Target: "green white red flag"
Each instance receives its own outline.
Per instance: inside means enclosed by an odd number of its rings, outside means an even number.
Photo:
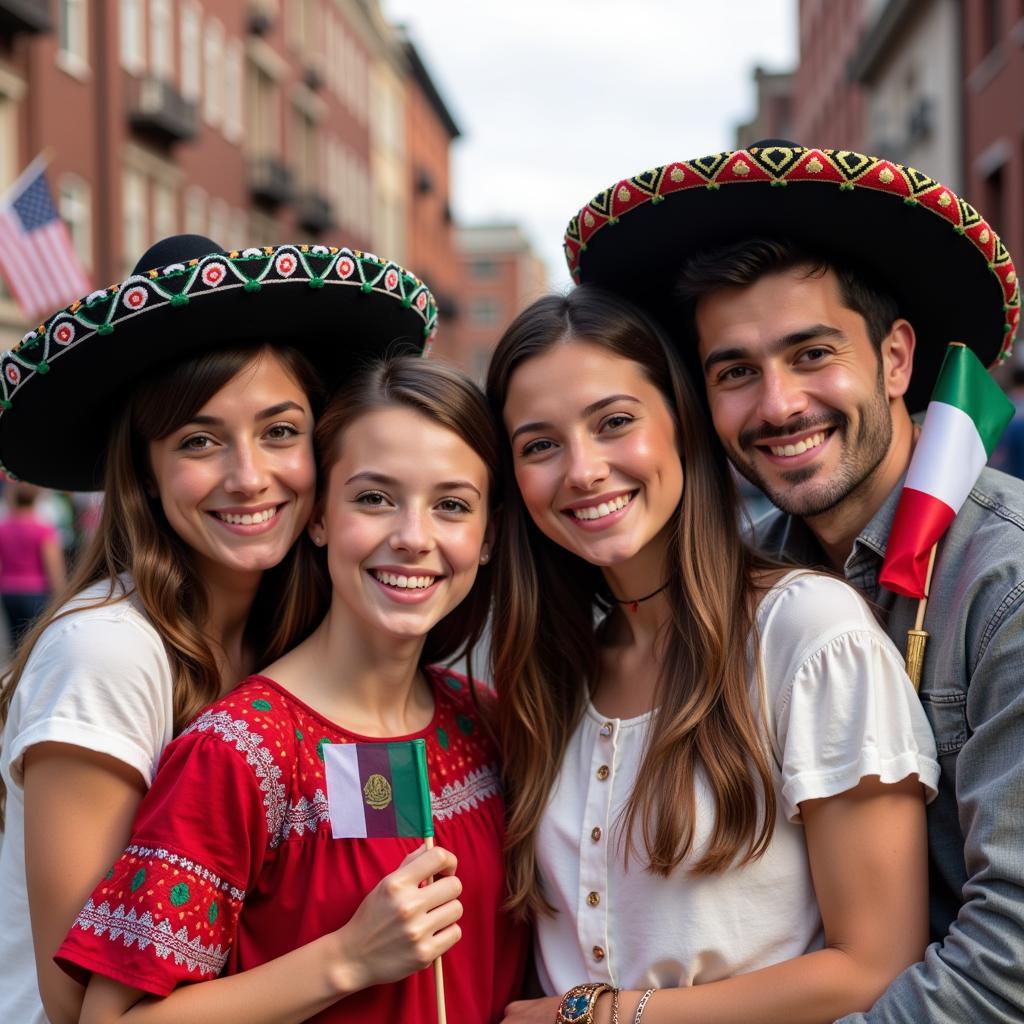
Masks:
[[[887,546],[880,581],[888,590],[913,598],[925,598],[928,561],[932,546],[943,536],[964,503],[995,446],[1014,413],[1014,407],[974,353],[960,342],[949,344],[904,483]]]
[[[432,837],[434,833],[424,739],[323,745],[329,814],[334,838]]]

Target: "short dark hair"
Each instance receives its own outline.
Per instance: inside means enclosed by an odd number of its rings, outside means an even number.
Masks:
[[[787,239],[781,238],[756,237],[702,251],[688,260],[679,274],[677,296],[693,306],[702,298],[723,287],[748,287],[765,276],[798,268],[806,268],[808,277],[822,276],[830,270],[837,276],[843,305],[864,317],[871,344],[878,350],[899,314],[897,302],[885,289],[863,272],[829,256],[806,249]]]

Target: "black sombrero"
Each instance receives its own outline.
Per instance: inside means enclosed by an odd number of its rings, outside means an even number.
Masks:
[[[424,283],[398,265],[366,252],[319,245],[284,245],[225,252],[207,237],[181,234],[156,243],[140,260],[131,276],[119,284],[95,292],[55,314],[0,357],[0,464],[14,476],[64,491],[99,489],[110,422],[130,384],[167,362],[190,356],[206,348],[247,342],[282,341],[303,350],[330,388],[361,360],[385,353],[423,352],[436,328],[437,304]]]
[[[674,297],[680,267],[695,252],[752,236],[783,236],[825,257],[832,255],[865,270],[891,290],[903,316],[913,324],[918,337],[914,373],[906,401],[912,412],[926,406],[948,342],[961,340],[989,367],[1009,357],[1021,312],[1021,289],[1008,251],[978,212],[946,187],[911,167],[850,151],[806,148],[775,141],[693,160],[670,163],[619,182],[596,196],[570,221],[563,244],[573,280],[600,285],[632,299],[658,317],[674,336],[683,311]]]

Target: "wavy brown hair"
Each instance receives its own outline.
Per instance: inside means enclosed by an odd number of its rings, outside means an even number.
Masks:
[[[562,342],[578,339],[637,363],[662,395],[673,418],[685,473],[684,497],[676,511],[665,567],[670,618],[647,747],[620,826],[625,860],[641,838],[650,872],[667,877],[691,854],[694,839],[696,773],[702,771],[715,799],[716,817],[708,844],[690,870],[709,874],[761,856],[772,836],[776,803],[761,719],[749,700],[751,646],[756,656],[755,613],[766,572],[776,567],[744,546],[737,527],[737,500],[723,451],[715,439],[703,404],[659,330],[640,310],[588,285],[564,295],[541,298],[519,315],[502,336],[490,364],[486,393],[500,423],[516,368]],[[516,488],[508,433],[503,429],[502,474],[506,497],[502,515],[502,543],[496,552],[492,659],[509,819],[506,848],[511,907],[528,916],[552,910],[540,882],[535,847],[537,832],[572,733],[597,682],[600,668],[601,622],[613,606],[602,572],[544,536],[532,521]]]
[[[319,487],[323,489],[344,441],[344,432],[357,418],[377,410],[397,407],[408,408],[455,433],[481,458],[488,470],[488,515],[492,517],[498,498],[496,467],[500,459],[500,441],[486,401],[478,387],[461,372],[418,356],[397,356],[368,364],[332,396],[318,422],[315,435]],[[480,565],[474,584],[466,598],[430,630],[421,657],[421,664],[451,662],[465,653],[469,670],[471,692],[476,696],[472,670],[472,650],[484,632],[491,605],[491,565]]]
[[[6,721],[12,697],[42,633],[52,623],[83,608],[113,604],[126,598],[117,577],[130,573],[140,603],[164,644],[171,665],[175,732],[221,694],[221,678],[217,648],[203,629],[209,602],[190,549],[167,523],[158,499],[149,495],[150,468],[147,447],[189,421],[211,397],[256,358],[277,358],[309,397],[315,414],[320,403],[321,386],[313,367],[295,348],[269,345],[211,351],[164,369],[141,382],[112,427],[104,470],[104,500],[98,529],[81,556],[68,582],[21,641],[0,692],[0,728]],[[318,622],[326,609],[327,585],[305,530],[280,565],[264,573],[246,626],[245,641],[261,665],[271,662],[304,638]],[[91,605],[63,606],[85,589],[104,580],[110,585],[107,594]]]

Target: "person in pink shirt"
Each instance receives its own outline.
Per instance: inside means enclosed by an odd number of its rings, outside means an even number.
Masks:
[[[11,648],[17,643],[26,627],[43,609],[49,597],[64,585],[66,570],[58,530],[36,514],[35,503],[40,494],[40,489],[27,483],[11,482],[7,490],[8,514],[0,523],[0,596],[7,619]]]

